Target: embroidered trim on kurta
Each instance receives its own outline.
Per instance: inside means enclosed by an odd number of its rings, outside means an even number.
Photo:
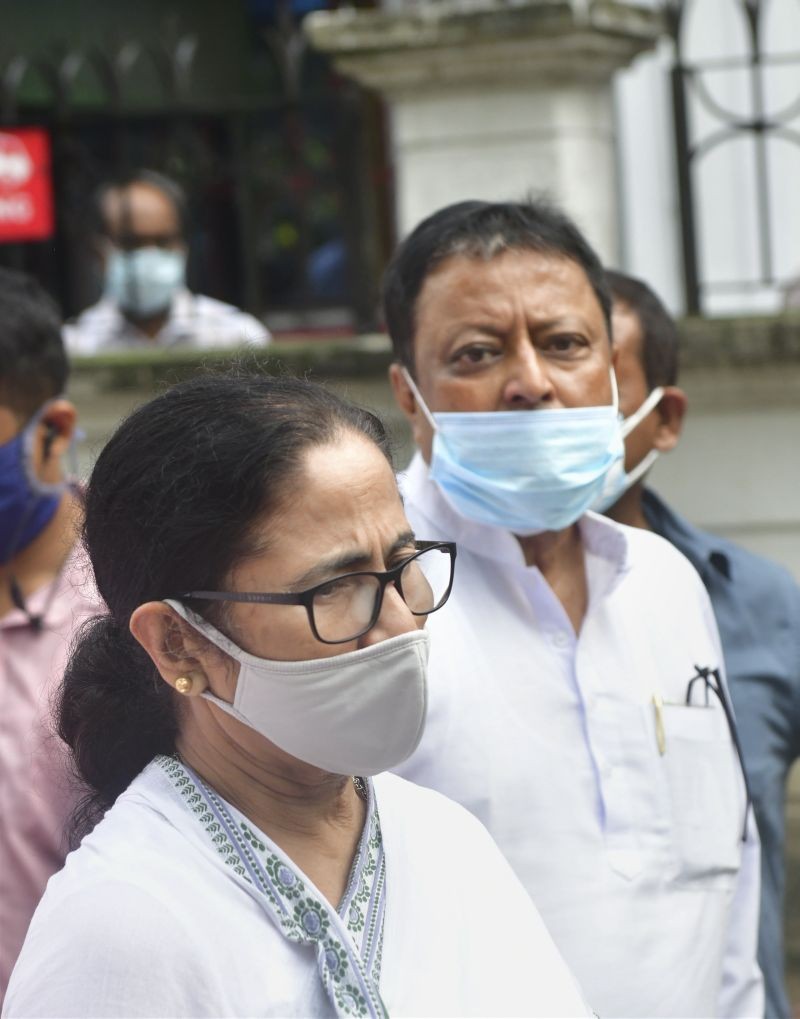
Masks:
[[[367,817],[342,901],[336,912],[280,848],[222,799],[189,768],[173,757],[159,756],[155,762],[163,770],[227,867],[261,892],[266,912],[288,940],[315,946],[320,975],[337,1016],[365,1016],[380,1019],[388,1016],[379,991],[385,906],[385,863],[378,810],[371,781],[366,782],[368,801]]]

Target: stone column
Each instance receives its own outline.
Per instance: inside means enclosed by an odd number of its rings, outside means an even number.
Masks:
[[[545,190],[574,217],[606,260],[617,262],[619,234],[615,140],[611,83],[614,73],[656,42],[662,28],[659,15],[650,8],[607,0],[392,0],[379,11],[347,9],[309,14],[304,23],[313,46],[332,55],[340,72],[379,92],[388,103],[394,152],[398,235],[402,237],[426,215],[449,202],[469,198],[503,200]]]

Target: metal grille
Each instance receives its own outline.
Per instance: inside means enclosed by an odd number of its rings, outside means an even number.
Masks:
[[[686,51],[692,44],[690,19],[699,0],[666,0],[664,10],[676,53],[672,79],[687,311],[700,313],[712,295],[755,293],[787,283],[791,275],[800,271],[800,246],[796,243],[779,253],[777,226],[787,226],[775,204],[780,200],[775,193],[776,161],[786,154],[779,151],[781,145],[800,151],[800,39],[793,40],[794,52],[769,53],[765,48],[765,21],[768,5],[760,0],[729,0],[724,16],[741,22],[744,52],[692,60]],[[731,277],[714,270],[713,259],[705,255],[700,213],[713,199],[714,183],[726,183],[712,173],[702,174],[710,159],[728,145],[747,155],[739,164],[743,174],[735,206],[726,210],[732,222],[752,224],[748,232],[738,235],[737,242],[747,246],[746,270]],[[788,70],[793,72],[793,95],[781,102],[769,101],[769,87],[775,76]],[[738,103],[725,102],[713,90],[722,75],[737,76]],[[786,11],[796,0],[781,0]]]

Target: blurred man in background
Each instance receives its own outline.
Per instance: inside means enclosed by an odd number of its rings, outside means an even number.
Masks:
[[[81,793],[69,781],[66,754],[54,733],[49,702],[62,676],[71,636],[82,621],[100,610],[100,601],[79,563],[77,545],[83,510],[80,493],[67,482],[62,461],[74,440],[76,409],[63,397],[68,371],[59,313],[49,296],[28,276],[0,268],[0,1002],[33,913],[49,877],[61,867],[67,848],[64,839],[64,826]]]
[[[239,309],[210,297],[192,293],[186,288],[186,265],[187,259],[186,224],[187,208],[184,193],[176,183],[154,171],[140,171],[120,183],[102,186],[97,197],[98,233],[96,243],[103,270],[104,292],[100,301],[83,312],[72,325],[65,327],[66,344],[71,354],[84,355],[128,348],[168,347],[223,348],[268,342],[271,336],[261,322]]]
[[[762,846],[762,884],[758,958],[765,978],[767,1017],[784,1017],[791,1014],[784,984],[783,922],[784,874],[784,804],[788,772],[800,753],[800,588],[783,568],[728,541],[694,527],[668,507],[645,483],[646,473],[660,454],[672,450],[679,442],[688,399],[678,386],[678,336],[675,324],[656,295],[643,282],[615,271],[605,274],[613,296],[613,331],[621,411],[626,419],[626,459],[604,497],[606,513],[619,522],[650,530],[669,540],[692,562],[708,590],[717,620]]]

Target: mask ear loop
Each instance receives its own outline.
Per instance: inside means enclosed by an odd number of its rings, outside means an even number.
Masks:
[[[616,375],[613,365],[612,365],[609,370],[611,388],[612,390],[612,401],[611,405],[618,416],[619,414],[619,396]]]
[[[623,421],[622,426],[622,430],[623,438],[627,437],[657,406],[664,395],[664,388],[660,386],[653,389],[645,400],[635,412]]]
[[[400,369],[402,374],[427,420],[434,432],[438,430],[436,423],[432,414],[426,404],[417,386],[405,366],[400,365]]]
[[[630,488],[646,474],[656,461],[661,454],[657,449],[652,449],[634,469],[626,474],[626,491]]]

